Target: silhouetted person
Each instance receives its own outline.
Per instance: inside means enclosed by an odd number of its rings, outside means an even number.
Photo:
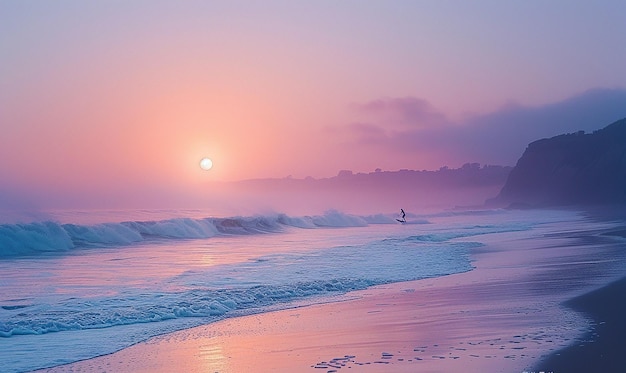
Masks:
[[[406,215],[403,209],[401,207],[401,219],[396,219],[397,221],[402,223],[406,222],[405,215],[406,217]]]

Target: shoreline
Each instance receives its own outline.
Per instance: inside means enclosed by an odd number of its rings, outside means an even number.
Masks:
[[[547,371],[557,373],[585,373],[597,371],[608,372],[616,372],[626,367],[626,355],[623,350],[626,345],[626,321],[624,317],[626,313],[626,276],[603,287],[572,299],[563,304],[586,315],[593,320],[592,329],[575,344],[569,346],[551,355],[537,365],[535,371]]]
[[[390,284],[350,293],[351,299],[232,318],[193,328],[155,337],[112,354],[52,368],[34,371],[47,373],[96,371],[119,372],[170,372],[175,370],[189,372],[306,372],[310,371],[331,372],[343,368],[361,372],[391,371],[408,373],[420,369],[438,372],[459,371],[468,367],[473,371],[486,371],[497,365],[504,368],[513,367],[520,372],[532,364],[524,363],[539,358],[546,337],[536,328],[523,328],[515,319],[519,317],[518,310],[490,309],[463,297],[467,289],[463,284],[467,272],[436,278]],[[474,320],[472,325],[467,325],[467,318]],[[536,315],[531,317],[537,322],[541,322]]]
[[[590,330],[578,338],[576,342],[564,348],[552,353],[533,367],[533,372],[569,373],[585,373],[597,371],[611,372],[619,370],[626,366],[626,355],[624,349],[626,338],[626,321],[623,316],[626,315],[626,277],[622,277],[598,288],[574,297],[563,302],[563,306],[580,313],[590,320]],[[580,209],[591,219],[601,222],[613,221],[620,222],[616,226],[603,230],[600,235],[606,237],[615,237],[626,239],[626,213],[623,209],[612,206],[601,206],[588,207]],[[624,247],[624,244],[615,243]]]
[[[191,372],[289,371],[296,372],[318,371],[331,372],[347,367],[360,372],[390,371],[399,372],[430,371],[434,372],[471,371],[523,372],[545,361],[550,354],[558,353],[578,339],[586,329],[586,319],[578,312],[562,305],[564,301],[619,277],[615,267],[590,280],[586,274],[616,252],[616,243],[598,235],[597,229],[584,234],[572,234],[571,227],[537,228],[529,238],[527,231],[481,236],[484,246],[471,250],[474,270],[447,276],[379,286],[346,294],[350,300],[319,304],[227,319],[214,323],[155,337],[112,354],[57,367],[40,370],[36,372],[96,371],[135,372],[165,372],[175,370]]]

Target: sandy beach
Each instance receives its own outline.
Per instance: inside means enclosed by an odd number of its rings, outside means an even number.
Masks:
[[[592,327],[606,316],[598,310],[589,310],[563,303],[622,277],[625,256],[622,244],[612,237],[603,235],[603,228],[582,232],[582,226],[547,225],[534,230],[531,237],[525,232],[486,235],[479,238],[486,246],[474,249],[472,255],[474,271],[437,278],[386,285],[355,292],[314,305],[234,318],[154,338],[113,354],[40,371],[51,372],[305,372],[309,371],[336,372],[345,370],[365,372],[446,372],[469,371],[500,372],[529,372],[540,366],[543,371],[572,372],[569,360],[560,351],[569,346],[592,346],[591,337],[598,341],[597,334],[606,332]],[[593,294],[578,299],[595,299],[590,303],[602,310],[611,309],[611,298],[604,295],[605,303],[597,303]],[[605,288],[612,293],[624,287],[623,281],[615,288]],[[615,321],[620,310],[610,313]],[[610,337],[610,343],[615,343],[617,336]],[[603,366],[611,367],[612,361]]]

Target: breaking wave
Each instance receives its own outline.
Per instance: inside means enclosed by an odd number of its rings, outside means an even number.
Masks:
[[[395,224],[394,218],[382,214],[362,217],[331,210],[322,215],[315,216],[293,217],[283,214],[247,217],[193,219],[189,218],[179,218],[157,221],[132,221],[116,223],[106,223],[91,225],[65,224],[50,221],[19,224],[0,224],[0,258],[64,252],[79,248],[110,246],[124,246],[147,240],[207,239],[217,235],[241,235],[265,233],[278,233],[289,227],[310,229],[324,227],[359,227],[371,224]]]

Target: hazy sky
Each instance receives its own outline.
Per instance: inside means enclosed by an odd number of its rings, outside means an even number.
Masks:
[[[542,1],[166,1],[152,0],[60,1],[0,0],[0,190],[19,190],[26,200],[29,194],[65,193],[69,196],[133,195],[145,189],[201,188],[211,181],[271,177],[330,177],[343,168],[365,173],[377,169],[436,169],[444,165],[456,168],[466,162],[513,165],[531,140],[579,129],[594,130],[626,115],[626,1]],[[213,159],[214,168],[206,173],[197,166],[204,155]]]

